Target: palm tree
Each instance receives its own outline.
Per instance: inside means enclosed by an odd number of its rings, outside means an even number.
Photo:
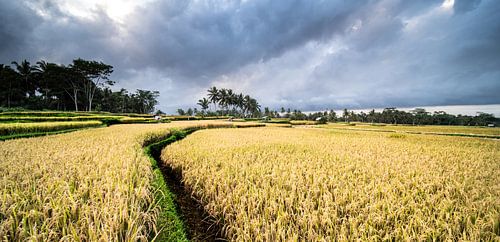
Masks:
[[[251,97],[249,95],[245,95],[243,99],[243,114],[245,117],[247,113],[250,109],[251,101]]]
[[[235,95],[232,89],[228,89],[227,92],[226,101],[228,114],[229,114],[229,110],[232,110],[234,105],[235,105]]]
[[[34,91],[36,90],[30,90],[29,79],[34,70],[36,71],[36,68],[33,67],[29,64],[31,63],[26,60],[23,60],[20,65],[18,62],[14,61],[12,63],[16,68],[17,72],[21,75],[25,82],[26,94],[27,92],[28,97],[32,95],[34,95]]]
[[[223,109],[227,109],[228,102],[228,98],[227,89],[221,88],[218,93],[219,99],[219,105],[223,107]]]
[[[252,101],[253,105],[252,105],[254,113],[260,113],[261,111],[261,105],[259,104],[258,103],[256,99],[252,99]]]
[[[49,63],[43,60],[39,61],[38,61],[36,66],[32,67],[36,70],[39,71],[43,71],[47,70],[47,69],[49,65]]]
[[[48,79],[46,76],[50,67],[50,66],[55,65],[42,60],[37,62],[37,66],[34,67],[34,71],[35,69],[37,73],[40,74],[41,78],[40,82],[40,86],[43,92],[44,92],[46,101],[48,101],[49,96],[48,93],[50,91],[49,86]],[[41,87],[42,85],[45,87]]]
[[[236,98],[235,105],[240,109],[241,115],[243,115],[244,101],[244,97],[242,93],[241,93],[236,96]]]
[[[257,100],[252,98],[248,95],[241,94],[236,94],[232,89],[228,89],[224,88],[218,89],[214,86],[207,90],[208,92],[208,99],[205,98],[198,101],[198,105],[203,107],[204,99],[209,103],[213,103],[215,106],[218,105],[223,109],[219,111],[224,115],[239,115],[245,117],[249,114],[253,116],[258,115],[261,106],[258,104]]]
[[[208,99],[207,98],[203,98],[197,101],[199,102],[197,104],[200,106],[201,106],[202,110],[202,113],[204,113],[206,109],[210,108],[209,107],[209,103],[210,103]]]
[[[219,102],[220,98],[219,94],[219,90],[214,86],[206,91],[208,91],[208,100],[212,103],[214,104],[215,110],[213,111],[216,111],[217,107],[217,103]]]
[[[343,114],[344,122],[350,123],[349,122],[349,116],[350,114],[347,109],[345,109],[343,110]]]
[[[249,110],[252,115],[253,118],[257,113],[261,111],[260,107],[261,107],[258,103],[256,99],[250,98],[249,104],[248,106]]]

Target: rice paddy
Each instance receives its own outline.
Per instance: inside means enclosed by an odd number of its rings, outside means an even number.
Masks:
[[[186,127],[211,126],[230,127],[231,123],[208,122],[185,122],[166,124],[141,124],[119,125],[103,128],[90,129],[57,135],[26,139],[8,140],[0,143],[0,228],[0,239],[12,241],[27,240],[50,241],[58,240],[73,241],[145,241],[157,233],[156,220],[160,211],[154,201],[153,173],[150,161],[141,148],[148,143],[157,141],[167,136],[173,128],[181,129]]]
[[[77,121],[73,122],[47,122],[25,123],[0,123],[0,136],[11,135],[25,133],[46,132],[50,132],[63,130],[70,129],[74,129],[90,127],[97,127],[103,124],[99,121]]]
[[[224,232],[229,240],[240,241],[291,241],[380,240],[498,240],[500,235],[500,145],[498,141],[473,138],[369,132],[346,130],[261,128],[231,130],[225,129],[199,131],[184,139],[165,148],[161,156],[165,163],[182,172],[184,182],[203,203],[206,209],[225,226]]]
[[[326,125],[317,126],[322,128],[337,129],[342,129],[363,130],[374,131],[397,132],[409,133],[422,134],[429,134],[454,135],[461,136],[459,135],[468,136],[487,137],[500,138],[500,127],[487,127],[453,126],[423,125],[418,126],[404,125],[391,125],[379,124],[357,123],[346,124],[344,123],[330,123]]]
[[[323,125],[313,129],[308,126],[292,128],[290,124],[270,124],[247,122],[205,121],[187,121],[167,123],[125,124],[103,127],[100,121],[68,121],[64,122],[2,123],[0,129],[3,134],[45,132],[74,128],[97,127],[64,134],[0,142],[0,236],[1,240],[16,241],[23,240],[108,241],[187,240],[189,232],[165,183],[161,181],[163,175],[143,149],[147,145],[163,140],[174,130],[217,128],[197,131],[187,137],[164,148],[161,155],[164,165],[180,172],[187,192],[200,201],[204,208],[219,224],[225,239],[232,241],[291,241],[378,240],[498,240],[500,235],[500,144],[497,140],[463,137],[413,134],[402,129],[389,132],[367,132],[358,125],[349,127],[338,124]],[[149,117],[124,117],[125,122],[151,122]],[[425,132],[443,131],[442,127],[429,127]],[[483,128],[471,128],[464,131],[479,133]],[[226,129],[231,127],[243,127],[247,129]],[[450,130],[465,130],[450,126]],[[383,126],[379,131],[394,126]]]

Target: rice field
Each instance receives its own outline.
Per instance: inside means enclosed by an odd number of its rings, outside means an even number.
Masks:
[[[161,217],[163,212],[158,201],[157,173],[143,149],[148,144],[164,139],[172,130],[198,127],[213,128],[244,127],[248,129],[217,129],[197,131],[181,141],[172,144],[163,150],[162,157],[166,164],[181,171],[189,191],[204,204],[207,211],[221,222],[227,239],[231,241],[276,241],[389,240],[499,240],[500,236],[500,147],[499,141],[483,139],[336,129],[289,128],[292,125],[215,121],[184,121],[161,124],[126,124],[82,130],[64,134],[0,142],[0,239],[10,241],[30,240],[41,241],[148,241],[163,231],[170,231],[169,240],[186,240],[186,235],[178,221],[169,221],[170,217]],[[0,123],[0,135],[21,132],[45,132],[103,125],[100,121],[68,122]],[[124,117],[131,122],[150,121],[143,117]]]
[[[397,132],[417,133],[428,134],[450,134],[461,135],[459,134],[468,135],[476,135],[480,136],[483,135],[496,137],[500,137],[500,127],[487,127],[465,126],[456,126],[422,125],[418,126],[402,125],[382,125],[378,124],[372,125],[365,123],[350,123],[353,125],[349,125],[344,123],[330,123],[327,125],[322,125],[317,127],[336,129],[351,129],[380,131]]]
[[[162,150],[162,158],[165,163],[182,172],[184,182],[204,205],[207,211],[224,225],[224,232],[230,241],[320,241],[353,240],[368,241],[375,240],[440,241],[444,240],[487,241],[500,241],[500,141],[484,139],[445,136],[321,129],[267,127],[263,128],[200,130]]]
[[[59,121],[57,122],[78,121],[87,121],[109,119],[120,119],[124,117],[122,116],[99,116],[94,116],[40,116],[0,116],[0,122],[54,122]]]
[[[314,125],[318,123],[316,121],[304,120],[292,120],[291,119],[290,124],[295,125]]]
[[[0,239],[11,241],[147,241],[161,229],[155,226],[159,211],[158,205],[154,203],[153,173],[150,159],[144,154],[143,146],[150,142],[157,141],[164,137],[174,128],[181,129],[189,127],[209,126],[228,127],[233,125],[225,122],[177,122],[166,124],[130,124],[83,130],[64,134],[25,139],[8,140],[0,143],[0,229]]]
[[[73,122],[47,122],[25,123],[0,123],[0,136],[12,135],[17,134],[27,133],[46,132],[50,132],[70,129],[74,129],[92,127],[97,127],[103,124],[99,121],[77,121]]]
[[[142,123],[153,123],[166,122],[170,122],[170,120],[166,119],[156,120],[153,118],[135,117],[125,117],[120,119],[119,118],[119,122],[123,124]]]

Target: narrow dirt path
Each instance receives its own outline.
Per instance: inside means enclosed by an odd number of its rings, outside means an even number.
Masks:
[[[182,181],[182,176],[180,171],[175,171],[170,167],[165,165],[165,163],[160,160],[158,164],[164,176],[165,181],[170,189],[175,195],[175,202],[178,207],[178,211],[181,215],[184,223],[186,227],[189,239],[193,241],[226,241],[222,233],[222,228],[204,209],[203,205],[191,195],[189,188],[185,187]]]
[[[221,223],[220,225],[208,212],[204,210],[204,206],[196,198],[192,196],[191,190],[182,183],[182,172],[179,170],[174,170],[163,161],[161,159],[161,150],[172,143],[169,143],[159,149],[151,153],[163,175],[164,180],[171,192],[175,195],[174,200],[177,210],[181,217],[186,227],[188,239],[192,241],[227,241],[224,236]],[[175,136],[178,138],[174,142],[178,141],[197,130],[192,130],[183,132],[182,136]]]

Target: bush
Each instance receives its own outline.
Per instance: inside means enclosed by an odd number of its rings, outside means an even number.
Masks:
[[[289,124],[290,122],[290,120],[288,119],[272,119],[264,122],[268,123],[272,123],[285,124]]]
[[[120,119],[116,118],[105,118],[107,119],[102,119],[101,121],[104,125],[109,126],[116,124],[120,124],[122,123]]]

